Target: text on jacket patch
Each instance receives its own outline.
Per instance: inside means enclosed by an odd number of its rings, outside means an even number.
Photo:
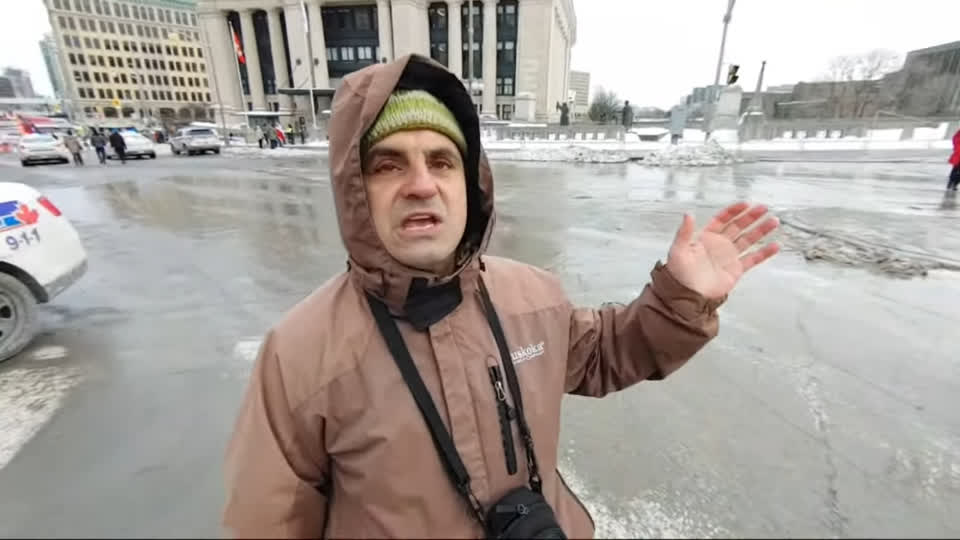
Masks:
[[[525,347],[519,348],[511,352],[511,358],[514,364],[517,364],[536,357],[541,356],[544,352],[544,342],[542,341],[536,344],[531,344]]]

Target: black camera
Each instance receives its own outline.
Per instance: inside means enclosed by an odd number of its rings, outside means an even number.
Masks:
[[[567,538],[557,521],[553,510],[541,493],[537,493],[526,487],[520,487],[509,492],[488,510],[486,518],[486,529],[490,538],[503,539],[563,539]]]

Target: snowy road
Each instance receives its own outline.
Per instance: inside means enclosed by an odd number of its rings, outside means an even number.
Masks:
[[[344,265],[323,156],[310,154],[277,161],[239,156],[168,158],[104,167],[43,167],[27,169],[0,159],[6,179],[28,182],[46,193],[75,221],[92,259],[85,279],[43,311],[44,332],[22,356],[0,365],[0,536],[216,536],[222,500],[222,453],[260,336],[281,313]],[[598,519],[598,536],[955,536],[960,530],[960,420],[955,411],[960,382],[956,359],[960,273],[933,269],[926,278],[894,279],[882,266],[855,259],[844,265],[804,260],[805,239],[784,234],[785,253],[747,279],[722,310],[720,336],[688,366],[663,383],[647,383],[601,400],[569,398],[565,404],[561,463],[566,477]],[[854,164],[757,163],[728,168],[683,170],[653,169],[631,164],[595,165],[496,163],[499,220],[491,251],[549,268],[562,277],[573,300],[585,304],[628,300],[640,290],[686,210],[702,222],[719,206],[736,198],[766,202],[786,218],[845,242],[868,243],[906,258],[960,260],[960,212],[955,199],[943,198],[944,168],[940,163]]]

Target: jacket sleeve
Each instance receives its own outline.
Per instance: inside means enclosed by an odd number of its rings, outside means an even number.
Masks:
[[[236,538],[318,538],[323,537],[327,510],[327,497],[328,459],[323,445],[324,419],[318,414],[309,414],[291,396],[290,386],[297,383],[291,373],[285,373],[274,345],[272,330],[265,339],[255,364],[226,455],[226,504],[223,520],[229,535]]]
[[[599,309],[577,308],[572,310],[570,325],[570,346],[567,363],[566,393],[597,397],[626,388],[645,379],[657,380],[662,379],[680,367],[718,333],[718,322],[716,310],[725,298],[713,302],[678,282],[659,261],[651,273],[651,281],[637,298],[627,305],[607,305]]]

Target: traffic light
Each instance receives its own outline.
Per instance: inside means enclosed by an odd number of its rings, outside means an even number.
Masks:
[[[737,74],[740,66],[735,64],[731,64],[728,69],[727,84],[730,85],[736,83],[739,78]]]

